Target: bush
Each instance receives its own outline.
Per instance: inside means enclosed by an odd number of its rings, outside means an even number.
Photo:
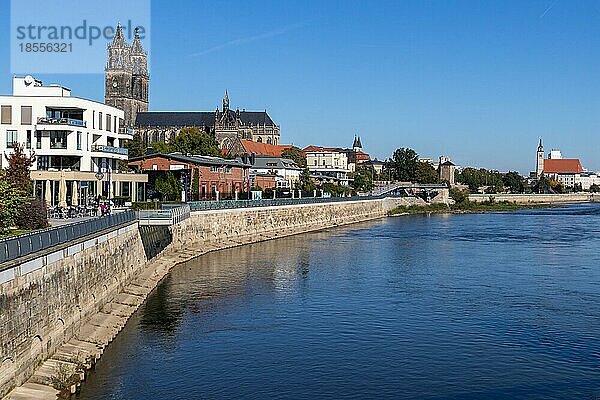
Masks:
[[[27,199],[22,205],[19,210],[19,212],[15,222],[19,229],[28,230],[42,229],[48,227],[47,210],[46,204],[43,200],[37,199]]]
[[[459,204],[461,203],[468,202],[468,194],[465,192],[459,189],[455,188],[451,188],[449,191],[450,198],[455,201],[455,203]]]

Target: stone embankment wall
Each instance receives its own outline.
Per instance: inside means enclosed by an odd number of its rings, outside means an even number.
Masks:
[[[65,341],[70,339],[90,317],[115,296],[127,281],[137,274],[146,262],[143,245],[136,224],[134,224],[38,258],[41,268],[30,271],[21,271],[20,275],[0,286],[0,399],[11,388],[24,382],[42,362],[54,353]]]
[[[583,202],[600,201],[600,194],[580,193],[576,193],[574,194],[503,194],[483,195],[477,194],[469,196],[469,200],[475,202],[483,202],[492,199],[495,201],[505,201],[522,204],[527,203],[537,203],[541,204],[554,203],[566,203]]]
[[[167,233],[173,241],[164,248],[161,237],[157,242],[162,252],[148,262],[144,248],[155,246],[147,241],[153,236],[147,234],[143,241],[137,223],[89,241],[65,248],[55,262],[44,262],[41,268],[29,272],[23,271],[14,279],[0,285],[0,399],[14,387],[20,385],[8,395],[7,399],[55,398],[56,392],[52,387],[52,378],[59,364],[90,366],[88,359],[93,363],[124,325],[129,317],[173,266],[214,250],[383,217],[396,206],[421,203],[421,199],[403,199],[389,198],[385,199],[196,212],[188,219],[171,227]]]
[[[193,212],[190,218],[173,227],[173,241],[171,245],[173,249],[192,249],[207,243],[218,244],[220,240],[237,240],[246,243],[311,231],[369,220],[386,216],[389,211],[399,205],[407,205],[417,203],[421,199],[391,198],[380,200],[354,201],[335,203],[309,204],[256,208]]]

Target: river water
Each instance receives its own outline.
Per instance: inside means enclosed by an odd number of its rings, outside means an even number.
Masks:
[[[78,399],[265,399],[270,398],[293,399],[382,398],[399,399],[497,399],[597,398],[600,394],[600,205],[588,204],[557,209],[468,215],[402,216],[275,240],[212,253],[174,268],[150,296],[110,346],[85,384]]]

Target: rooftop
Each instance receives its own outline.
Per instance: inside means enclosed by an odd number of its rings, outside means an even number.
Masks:
[[[579,173],[584,172],[584,170],[579,160],[580,159],[544,159],[544,173],[550,174],[571,173]]]

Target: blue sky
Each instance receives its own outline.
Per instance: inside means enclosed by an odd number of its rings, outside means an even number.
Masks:
[[[600,170],[600,2],[555,0],[521,1],[250,1],[156,1],[152,2],[152,40],[150,98],[150,110],[215,110],[227,88],[232,106],[252,110],[266,110],[281,127],[282,141],[299,145],[351,146],[354,133],[360,134],[365,150],[382,159],[398,147],[411,147],[423,156],[449,155],[457,164],[526,172],[533,170],[538,137],[543,137],[546,148],[560,148],[566,157],[580,157],[585,167]],[[62,83],[72,88],[75,95],[103,100],[105,78],[101,75],[36,75],[48,83]],[[0,0],[0,55],[0,93],[10,93],[9,26],[9,0]]]

